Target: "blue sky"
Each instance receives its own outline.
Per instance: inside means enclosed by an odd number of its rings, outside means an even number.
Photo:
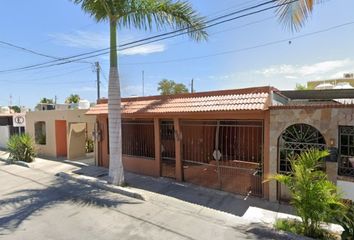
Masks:
[[[142,71],[145,71],[145,95],[157,95],[157,83],[164,78],[171,79],[188,85],[193,77],[196,91],[204,91],[270,85],[283,89],[293,89],[296,83],[304,83],[309,80],[333,78],[340,76],[347,72],[354,72],[354,26],[354,0],[331,0],[317,6],[313,15],[301,32],[292,33],[279,24],[274,11],[264,12],[257,15],[230,22],[208,30],[210,36],[208,42],[196,43],[184,36],[125,51],[120,54],[120,67],[123,96],[142,95]],[[2,12],[0,16],[0,40],[15,44],[57,57],[64,57],[104,48],[109,46],[108,23],[96,23],[77,6],[66,0],[33,0],[29,1],[17,0],[5,0],[2,4]],[[91,64],[74,63],[50,68],[8,73],[0,73],[0,105],[7,105],[11,94],[13,103],[33,107],[41,97],[56,98],[62,103],[69,94],[76,93],[88,100],[95,101],[96,97],[95,81],[96,77]],[[211,18],[262,2],[264,0],[224,0],[220,1],[210,0],[189,0],[202,15]],[[0,70],[30,65],[51,60],[0,44]],[[150,36],[158,33],[124,29],[119,31],[119,42],[125,42]],[[108,55],[90,59],[90,62],[100,61],[104,74],[108,79]],[[107,96],[107,81],[102,74],[102,95]],[[320,33],[316,32],[346,23],[351,24]],[[285,41],[257,48],[253,47],[275,42],[281,40]]]

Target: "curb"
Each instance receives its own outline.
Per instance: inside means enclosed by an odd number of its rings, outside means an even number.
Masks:
[[[30,164],[26,162],[22,161],[14,161],[12,162],[7,159],[0,157],[0,161],[5,162],[7,164],[12,164],[28,168],[31,168]]]
[[[109,184],[105,181],[99,180],[95,178],[91,177],[84,176],[76,174],[71,174],[63,172],[61,172],[56,174],[56,176],[58,176],[64,179],[69,180],[75,181],[81,183],[90,185],[107,191],[116,193],[141,200],[145,201],[145,198],[140,194],[133,191],[129,189]]]

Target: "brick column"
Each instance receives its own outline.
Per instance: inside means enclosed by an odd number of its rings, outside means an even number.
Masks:
[[[154,136],[155,154],[155,160],[156,176],[161,176],[161,149],[160,124],[160,120],[157,118],[155,118],[154,121]]]
[[[181,145],[182,139],[182,134],[180,126],[180,123],[178,118],[175,118],[174,121],[175,139],[175,151],[176,169],[176,173],[175,173],[177,182],[178,181],[183,181],[182,162],[182,149]]]

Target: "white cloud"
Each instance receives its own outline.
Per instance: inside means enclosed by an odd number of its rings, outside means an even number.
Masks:
[[[120,54],[123,55],[147,55],[153,53],[163,52],[166,50],[166,46],[163,44],[150,44],[148,45],[140,46],[125,50],[121,51]]]
[[[110,39],[109,34],[105,32],[98,32],[80,31],[76,31],[72,33],[60,33],[50,34],[51,37],[54,38],[54,41],[62,45],[75,48],[88,49],[104,49],[109,47],[109,43]],[[154,53],[162,52],[166,50],[166,45],[161,43],[156,43],[154,44],[144,45],[125,50],[120,53],[122,55],[146,55]],[[135,39],[131,36],[126,36],[121,38],[121,42],[129,42],[123,39]]]
[[[107,48],[109,45],[109,36],[107,33],[101,32],[94,32],[80,31],[76,31],[72,33],[59,33],[51,34],[50,36],[54,38],[56,42],[62,45],[78,48],[85,48],[98,49]]]
[[[279,65],[271,66],[261,70],[257,71],[257,72],[265,77],[272,77],[281,76],[285,77],[287,76],[291,76],[291,78],[312,77],[318,78],[319,77],[329,78],[336,72],[340,72],[344,73],[346,71],[354,71],[354,61],[350,59],[344,59],[342,60],[325,61],[307,65]]]
[[[211,80],[218,82],[217,88],[238,88],[256,86],[273,86],[280,89],[294,89],[297,83],[306,84],[308,81],[338,78],[342,77],[344,73],[349,73],[354,72],[354,60],[349,59],[324,61],[306,65],[294,65],[286,64],[274,65],[260,69],[240,72],[217,75],[211,75],[207,77]]]

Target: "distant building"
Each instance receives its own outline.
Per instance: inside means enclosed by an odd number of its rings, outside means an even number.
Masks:
[[[311,81],[307,83],[307,87],[310,89],[320,90],[327,89],[347,89],[354,88],[354,74],[352,73],[347,73],[343,75],[343,78],[334,79],[322,80]]]

